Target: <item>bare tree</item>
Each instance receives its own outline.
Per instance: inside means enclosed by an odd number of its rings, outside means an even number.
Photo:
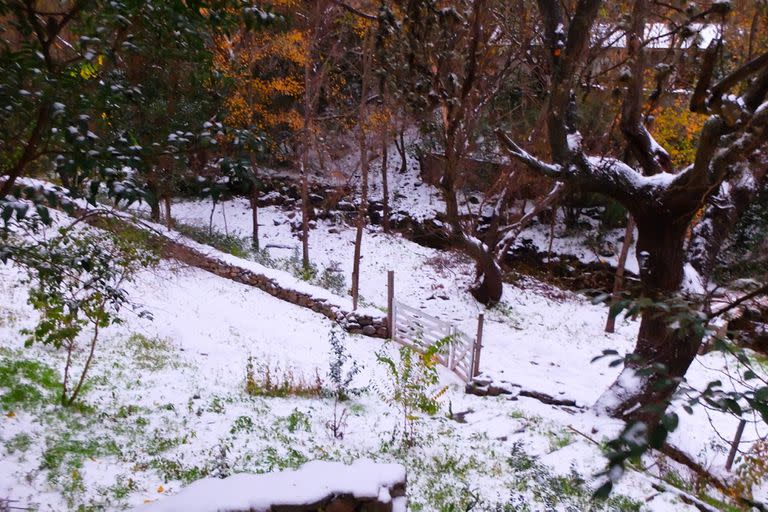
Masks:
[[[369,29],[365,34],[361,52],[362,56],[361,93],[358,114],[358,137],[360,157],[361,182],[360,197],[357,216],[352,278],[352,304],[353,310],[357,309],[359,299],[360,265],[362,242],[362,237],[368,213],[368,196],[369,164],[366,125],[368,121],[368,94],[370,78],[372,51],[371,45],[372,39],[372,33]]]
[[[509,155],[539,173],[580,186],[583,190],[602,193],[622,203],[635,218],[638,230],[637,251],[639,257],[641,282],[647,297],[660,301],[680,293],[686,258],[686,234],[696,213],[727,179],[740,169],[752,153],[765,145],[768,126],[768,53],[759,56],[739,67],[714,84],[705,60],[691,108],[711,115],[701,133],[694,162],[672,174],[668,153],[654,140],[644,123],[638,107],[643,101],[644,48],[646,44],[644,30],[650,9],[648,0],[634,0],[628,42],[632,56],[630,64],[631,75],[622,109],[622,130],[636,166],[607,155],[589,155],[585,148],[576,113],[578,105],[575,93],[585,52],[603,1],[599,0],[579,0],[574,11],[568,14],[558,0],[538,0],[538,8],[544,30],[544,43],[549,52],[549,101],[547,107],[548,140],[553,163],[533,156],[500,131],[498,136]],[[597,404],[598,409],[617,417],[631,418],[655,425],[696,354],[702,337],[695,331],[672,328],[662,308],[653,305],[643,311],[636,346],[622,373]],[[699,17],[724,14],[727,4],[716,3]]]
[[[301,147],[300,166],[302,213],[302,263],[305,270],[310,268],[309,249],[309,226],[311,205],[309,199],[309,185],[310,151],[313,146],[316,113],[324,82],[335,52],[325,47],[333,36],[331,28],[335,15],[337,3],[331,0],[312,0],[307,3],[307,10],[301,13],[304,21],[306,44],[306,59],[304,69],[303,127],[301,133]],[[339,41],[329,44],[335,48]]]
[[[457,2],[449,9],[442,9],[438,2],[410,0],[401,5],[404,14],[401,22],[397,22],[391,11],[384,18],[383,28],[390,31],[390,41],[403,45],[395,57],[390,57],[390,69],[399,74],[409,92],[406,96],[414,111],[428,117],[436,113],[440,141],[445,155],[443,171],[439,186],[446,205],[445,217],[451,241],[470,255],[476,263],[476,280],[470,291],[479,302],[486,304],[498,302],[502,294],[502,281],[501,270],[490,247],[475,235],[473,222],[465,223],[459,204],[458,194],[465,170],[464,163],[475,145],[483,110],[501,86],[511,63],[511,52],[507,58],[499,57],[498,36],[493,11],[486,0],[468,0]],[[398,150],[403,158],[405,149],[401,135]]]

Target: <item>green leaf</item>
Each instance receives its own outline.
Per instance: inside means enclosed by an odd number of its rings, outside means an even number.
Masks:
[[[613,489],[613,483],[609,480],[602,485],[595,491],[593,495],[595,499],[607,499],[612,491]]]
[[[768,386],[767,386],[757,389],[754,393],[754,399],[757,401],[764,402],[768,402]]]
[[[739,403],[735,400],[731,398],[724,398],[721,402],[725,410],[729,410],[738,416],[741,416],[743,412],[741,407]]]
[[[46,206],[42,205],[37,205],[36,210],[42,221],[44,223],[47,225],[50,225],[52,221],[49,210]]]
[[[669,413],[664,415],[662,419],[662,423],[666,429],[670,432],[672,432],[676,430],[679,424],[679,416],[675,413]]]
[[[29,206],[27,203],[22,203],[16,206],[16,213],[18,220],[24,219],[28,211],[29,207]]]

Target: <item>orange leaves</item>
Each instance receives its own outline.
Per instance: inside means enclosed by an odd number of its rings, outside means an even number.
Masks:
[[[738,477],[729,489],[733,497],[745,496],[752,497],[753,488],[761,485],[768,476],[768,441],[760,440],[755,442],[748,452],[741,457],[741,462],[737,471]]]
[[[285,31],[241,32],[227,38],[216,38],[214,64],[225,76],[232,80],[233,86],[225,102],[227,111],[226,120],[229,125],[244,128],[252,127],[264,131],[287,127],[293,131],[301,130],[302,120],[296,109],[304,92],[303,68],[307,61],[307,39],[305,33],[295,28]],[[277,3],[285,8],[297,3],[291,0],[282,0]]]
[[[698,137],[707,117],[691,112],[687,107],[685,99],[678,99],[673,105],[663,106],[659,109],[652,130],[653,135],[656,139],[669,153],[675,167],[682,167],[692,163],[695,158]]]

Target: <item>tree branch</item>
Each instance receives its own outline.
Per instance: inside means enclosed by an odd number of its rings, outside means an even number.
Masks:
[[[497,129],[496,134],[500,141],[503,149],[507,152],[507,154],[531,168],[545,175],[557,178],[563,178],[563,170],[561,166],[556,164],[549,164],[538,159],[526,151],[505,134],[501,129]]]
[[[748,301],[761,295],[768,294],[768,284],[766,284],[745,295],[716,311],[711,313],[707,316],[707,320],[711,320],[722,315]]]
[[[629,144],[630,151],[647,175],[652,175],[671,170],[671,159],[667,151],[662,148],[654,139],[648,131],[643,122],[643,97],[646,62],[643,42],[647,15],[647,0],[635,0],[633,9],[631,29],[627,32],[628,40],[627,46],[631,71],[631,80],[622,106],[621,129]]]
[[[333,0],[333,3],[341,7],[345,10],[355,15],[364,19],[374,21],[378,20],[377,16],[366,13],[340,0]]]

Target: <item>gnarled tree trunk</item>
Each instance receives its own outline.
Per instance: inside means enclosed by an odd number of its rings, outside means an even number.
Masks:
[[[597,402],[596,409],[616,417],[643,421],[650,425],[656,425],[683,377],[696,356],[702,337],[689,329],[670,323],[669,313],[658,307],[650,307],[643,311],[637,341],[631,357],[619,377]],[[637,216],[638,236],[637,249],[641,278],[646,295],[655,301],[662,301],[673,298],[679,291],[683,276],[685,260],[684,244],[690,218],[683,216],[674,222],[653,214]],[[638,375],[637,370],[643,370],[643,375]],[[648,375],[644,375],[648,370],[654,370]]]

